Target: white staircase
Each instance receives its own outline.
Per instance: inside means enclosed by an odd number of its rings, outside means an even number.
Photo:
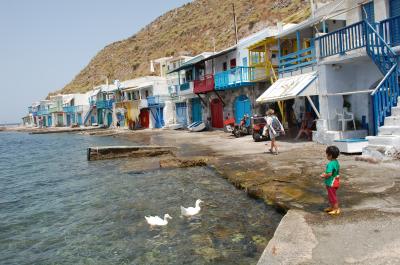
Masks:
[[[383,126],[379,127],[377,136],[368,136],[368,146],[363,150],[363,154],[379,158],[384,158],[384,156],[392,156],[400,152],[400,103],[397,107],[392,107],[391,112],[391,116],[385,117]],[[397,99],[400,100],[400,97]]]

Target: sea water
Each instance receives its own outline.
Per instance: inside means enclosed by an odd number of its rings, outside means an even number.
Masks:
[[[170,169],[142,170],[138,167],[132,168],[133,159],[86,161],[86,148],[90,146],[141,144],[109,137],[100,137],[72,134],[53,134],[37,135],[3,132],[0,136],[0,264],[138,264],[255,264],[282,217],[269,207],[248,197],[244,192],[236,189],[212,169],[205,167]],[[174,218],[164,227],[151,229],[143,217],[147,215],[163,216],[166,212]],[[199,215],[189,219],[180,217],[180,206],[193,206],[197,198],[205,202]]]

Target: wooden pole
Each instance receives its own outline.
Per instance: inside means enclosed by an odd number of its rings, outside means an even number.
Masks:
[[[236,19],[235,8],[234,3],[232,3],[233,13],[234,28],[235,36],[235,44],[239,43],[238,42],[238,32]]]

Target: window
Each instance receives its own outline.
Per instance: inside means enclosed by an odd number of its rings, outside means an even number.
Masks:
[[[248,66],[248,61],[247,57],[243,57],[245,58],[242,58],[242,65],[246,67]]]
[[[230,67],[231,69],[236,67],[236,58],[232,59],[230,61]]]
[[[226,71],[227,69],[227,62],[223,62],[223,71]]]

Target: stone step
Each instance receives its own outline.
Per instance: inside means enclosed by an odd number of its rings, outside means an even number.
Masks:
[[[400,136],[396,135],[381,135],[379,136],[367,136],[366,139],[368,140],[368,144],[371,145],[390,146],[397,148],[400,147]]]
[[[363,149],[362,154],[362,155],[367,157],[371,157],[378,160],[382,161],[383,160],[388,160],[393,152],[393,148],[388,146],[382,145],[369,145]]]
[[[397,107],[393,107],[391,111],[391,113],[392,115],[390,116],[400,116],[400,106],[395,106]]]
[[[385,118],[384,123],[385,126],[400,126],[400,116],[389,116]]]
[[[385,135],[399,135],[400,137],[400,125],[396,126],[392,126],[387,125],[380,127],[379,126],[379,131],[378,136]]]

